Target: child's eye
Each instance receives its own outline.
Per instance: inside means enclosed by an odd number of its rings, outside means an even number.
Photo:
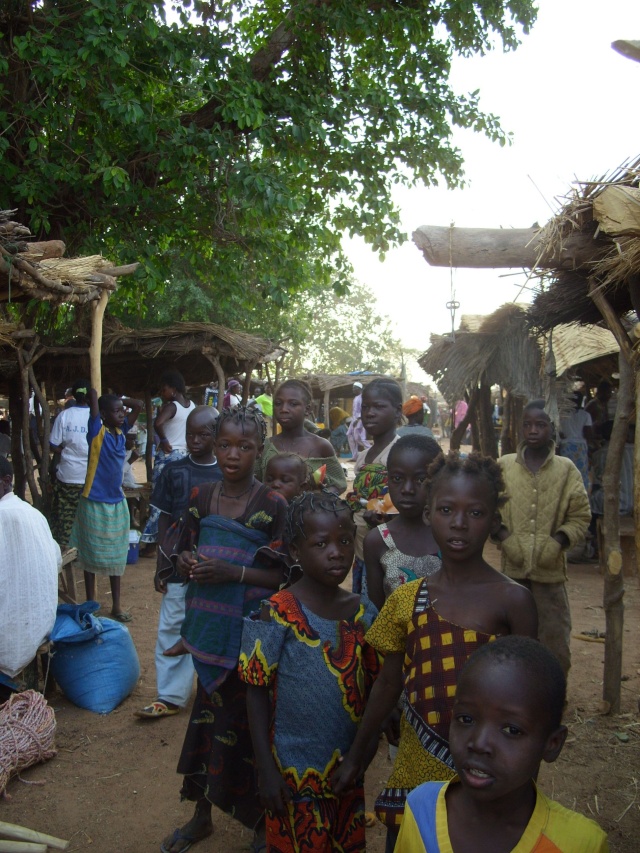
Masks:
[[[483,514],[481,510],[472,510],[470,514],[471,514],[472,517],[477,518],[482,516]]]
[[[510,736],[514,737],[519,736],[523,734],[522,730],[516,726],[510,725],[506,725],[503,727],[503,731]]]
[[[462,725],[471,725],[474,719],[469,715],[464,714],[460,714],[455,717],[456,721]]]
[[[446,506],[440,506],[442,507],[438,507],[438,511],[444,514],[448,514],[450,511],[450,507]]]
[[[315,547],[319,548],[323,548],[327,545],[326,544],[324,541],[320,541],[315,543]]]

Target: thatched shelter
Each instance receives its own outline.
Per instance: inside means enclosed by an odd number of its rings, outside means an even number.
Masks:
[[[514,229],[460,229],[423,225],[414,232],[414,240],[430,264],[442,266],[528,268],[540,281],[540,290],[529,313],[533,330],[544,331],[555,329],[559,324],[603,323],[615,338],[620,350],[618,403],[603,482],[605,497],[601,566],[605,574],[604,603],[606,623],[605,665],[603,695],[606,705],[615,712],[620,707],[624,584],[622,574],[618,508],[621,460],[629,422],[635,405],[637,434],[640,435],[640,355],[638,351],[640,304],[640,157],[628,160],[610,175],[591,181],[579,182],[564,201],[559,212],[544,228]],[[636,442],[635,465],[635,506],[640,508],[640,442]],[[640,526],[636,519],[636,548],[640,547]]]

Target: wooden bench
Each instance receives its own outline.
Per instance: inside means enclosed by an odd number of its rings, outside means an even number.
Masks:
[[[635,522],[633,516],[620,516],[619,521],[619,531],[620,547],[622,555],[622,570],[624,576],[638,576],[638,569],[636,556],[635,537]],[[603,553],[604,546],[602,526],[602,519],[598,517],[597,526],[597,538],[599,553]],[[602,565],[600,571],[603,573]]]
[[[58,592],[59,598],[66,603],[71,604],[76,604],[76,583],[74,575],[74,563],[77,557],[77,548],[70,548],[62,554],[62,564],[59,575],[59,587]]]

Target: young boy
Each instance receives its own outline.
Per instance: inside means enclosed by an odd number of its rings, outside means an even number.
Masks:
[[[500,460],[509,501],[502,510],[502,524],[496,538],[502,548],[502,567],[506,575],[524,585],[532,592],[538,610],[539,640],[558,657],[566,679],[571,665],[570,650],[571,619],[566,588],[566,551],[584,539],[591,517],[589,500],[579,471],[571,460],[555,455],[555,444],[551,437],[551,422],[542,400],[534,400],[525,407],[523,415],[523,440],[518,447],[517,453],[504,456]]]
[[[530,638],[509,635],[479,648],[469,658],[459,676],[448,740],[458,776],[449,782],[432,782],[419,786],[409,795],[395,853],[437,853],[447,850],[457,853],[508,853],[517,849],[518,853],[605,853],[609,850],[606,835],[596,823],[547,798],[534,784],[541,761],[554,762],[561,752],[568,731],[561,721],[567,686],[559,663],[545,647]]]
[[[155,719],[176,714],[186,705],[192,692],[194,671],[191,655],[167,656],[163,653],[180,641],[180,630],[184,620],[186,587],[183,577],[175,571],[162,546],[169,528],[188,507],[190,494],[194,487],[205,483],[219,481],[222,477],[214,455],[214,425],[219,413],[211,406],[198,406],[189,414],[186,424],[187,457],[166,464],[154,489],[154,504],[160,512],[158,524],[158,556],[154,586],[162,594],[155,657],[158,699],[134,714],[142,719]]]

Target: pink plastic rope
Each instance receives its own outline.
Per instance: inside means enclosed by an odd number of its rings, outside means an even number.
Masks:
[[[11,696],[0,708],[0,793],[4,798],[10,799],[5,790],[11,776],[30,766],[54,757],[57,753],[54,746],[54,740],[56,725],[55,714],[42,695],[31,689]]]

